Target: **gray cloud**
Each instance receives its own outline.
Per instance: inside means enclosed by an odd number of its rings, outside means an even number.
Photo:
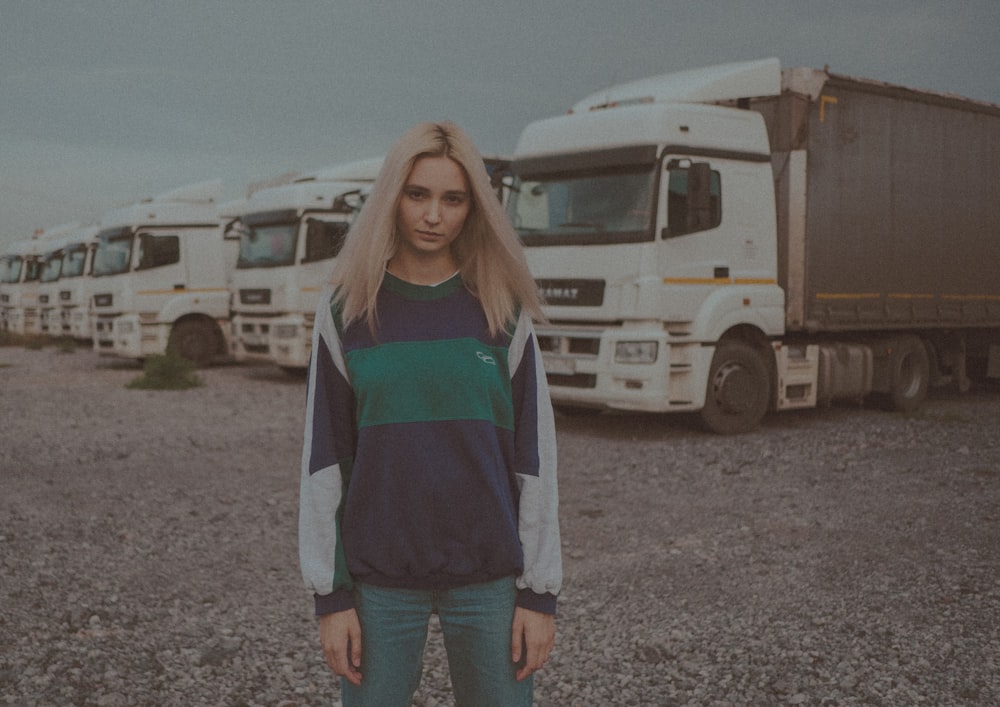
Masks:
[[[523,125],[532,120],[563,112],[577,99],[610,84],[677,69],[777,55],[785,66],[829,66],[838,72],[1000,102],[1000,51],[994,38],[1000,23],[1000,4],[994,0],[843,2],[776,0],[737,2],[518,0],[477,5],[452,0],[393,2],[386,0],[174,0],[150,4],[142,0],[8,0],[0,10],[0,244],[28,236],[34,228],[97,219],[108,209],[191,182],[221,176],[234,197],[250,182],[289,171],[307,171],[341,161],[381,154],[396,136],[416,120],[450,118],[465,126],[485,152],[510,152]]]

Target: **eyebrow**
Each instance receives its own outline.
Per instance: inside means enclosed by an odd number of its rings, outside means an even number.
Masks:
[[[429,188],[415,183],[408,183],[404,185],[404,189],[418,189],[427,192],[431,191]],[[470,196],[470,192],[465,190],[449,190],[444,192],[444,195],[453,195]]]

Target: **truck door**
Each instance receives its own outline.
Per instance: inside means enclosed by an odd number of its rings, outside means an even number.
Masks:
[[[186,290],[189,278],[181,257],[181,245],[179,233],[142,231],[135,236],[137,241],[135,269],[137,279],[135,287],[137,313],[141,315],[160,314],[170,298]]]

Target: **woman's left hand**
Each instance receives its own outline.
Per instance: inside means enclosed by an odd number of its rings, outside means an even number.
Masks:
[[[519,607],[515,607],[512,632],[512,660],[517,663],[524,657],[524,665],[517,671],[516,678],[519,682],[544,666],[553,648],[556,630],[554,616]]]

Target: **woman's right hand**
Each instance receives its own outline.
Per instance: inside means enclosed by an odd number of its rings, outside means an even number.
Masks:
[[[356,686],[361,684],[362,675],[359,671],[361,664],[362,649],[361,628],[356,610],[350,609],[330,614],[325,614],[320,617],[320,639],[326,662],[336,675],[343,677]]]

